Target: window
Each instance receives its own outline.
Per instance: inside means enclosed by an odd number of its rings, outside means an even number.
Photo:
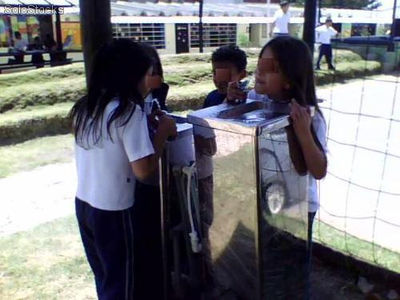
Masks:
[[[268,26],[267,24],[262,24],[262,38],[267,38],[269,37]]]
[[[236,41],[237,29],[236,24],[203,24],[203,47],[218,47],[231,44],[235,44],[238,42]],[[191,39],[190,44],[191,48],[195,48],[199,47],[199,28],[198,24],[191,24],[190,29],[190,35]]]
[[[367,36],[374,35],[376,31],[376,24],[359,24],[355,23],[353,24],[352,25],[352,29],[351,36]]]
[[[157,49],[165,49],[165,25],[157,23],[143,24],[120,23],[112,25],[113,29],[113,38],[128,38],[138,42],[142,42],[147,43],[151,45]]]

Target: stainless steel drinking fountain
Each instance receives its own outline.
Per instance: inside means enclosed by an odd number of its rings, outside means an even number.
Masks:
[[[303,299],[306,285],[306,247],[308,204],[307,199],[308,176],[298,174],[291,158],[296,150],[292,145],[290,138],[290,124],[287,104],[270,104],[263,101],[249,101],[237,106],[224,104],[193,112],[188,115],[188,122],[192,124],[194,135],[214,140],[217,150],[212,157],[213,171],[213,219],[209,235],[213,274],[219,297],[229,293],[240,299]]]
[[[275,104],[249,100],[243,104],[235,106],[224,104],[190,113],[186,119],[176,117],[178,125],[178,137],[169,142],[160,164],[161,186],[164,277],[166,299],[304,299],[307,278],[306,259],[308,175],[304,175],[292,158],[299,157],[290,124],[288,104]],[[197,169],[205,167],[212,171],[212,204],[207,215],[212,216],[211,225],[207,232],[202,231],[199,210],[198,193],[205,192],[197,188],[196,172],[191,173],[186,170],[194,170],[195,153],[204,151],[194,142],[198,136],[214,147],[214,151],[207,151],[209,159],[197,161]],[[205,253],[209,254],[214,290],[204,297],[204,279]]]

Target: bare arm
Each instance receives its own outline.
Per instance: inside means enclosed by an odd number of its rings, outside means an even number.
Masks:
[[[313,177],[317,179],[321,179],[325,177],[327,172],[327,160],[324,152],[320,150],[315,141],[311,133],[300,138],[299,139],[302,150],[307,167],[309,171],[313,176]]]
[[[292,102],[292,109],[291,116],[293,123],[294,130],[299,141],[307,168],[313,177],[317,179],[321,179],[325,177],[327,172],[327,159],[325,154],[318,146],[314,138],[312,133],[311,122],[311,117],[309,113],[306,108],[301,106],[294,100]]]

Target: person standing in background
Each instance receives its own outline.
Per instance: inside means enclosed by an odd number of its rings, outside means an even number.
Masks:
[[[28,45],[27,41],[23,39],[22,38],[21,33],[18,31],[17,30],[14,34],[15,37],[14,46],[11,50],[11,51],[14,55],[15,59],[10,59],[9,62],[11,64],[19,64],[24,62],[24,53]]]
[[[320,70],[320,63],[323,56],[325,56],[328,65],[328,69],[331,70],[335,70],[335,68],[332,63],[332,53],[331,38],[337,36],[338,32],[332,27],[332,19],[329,17],[327,17],[324,25],[322,25],[316,28],[316,41],[320,43],[321,42],[319,55],[316,67],[316,70]]]
[[[43,66],[44,66],[43,49],[43,45],[41,41],[39,36],[36,36],[34,39],[34,43],[30,45],[29,45],[28,49],[31,51],[33,51],[32,56],[32,60],[30,61],[38,67]]]
[[[28,46],[28,42],[22,38],[22,36],[20,32],[16,31],[15,34],[15,40],[16,38],[14,45],[14,51],[17,51],[21,52],[25,51],[27,46]]]
[[[281,1],[280,3],[280,7],[281,9],[276,11],[274,15],[273,20],[270,36],[273,37],[285,35],[289,35],[289,30],[288,26],[290,22],[290,14],[289,9],[290,5],[289,1]]]

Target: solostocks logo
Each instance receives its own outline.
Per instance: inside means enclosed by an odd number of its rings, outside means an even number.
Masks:
[[[35,5],[31,5],[25,6],[19,5],[17,6],[4,6],[4,14],[17,15],[43,15],[56,14],[57,12],[60,14],[64,14],[64,8],[62,7],[46,6],[48,7],[39,6]]]

